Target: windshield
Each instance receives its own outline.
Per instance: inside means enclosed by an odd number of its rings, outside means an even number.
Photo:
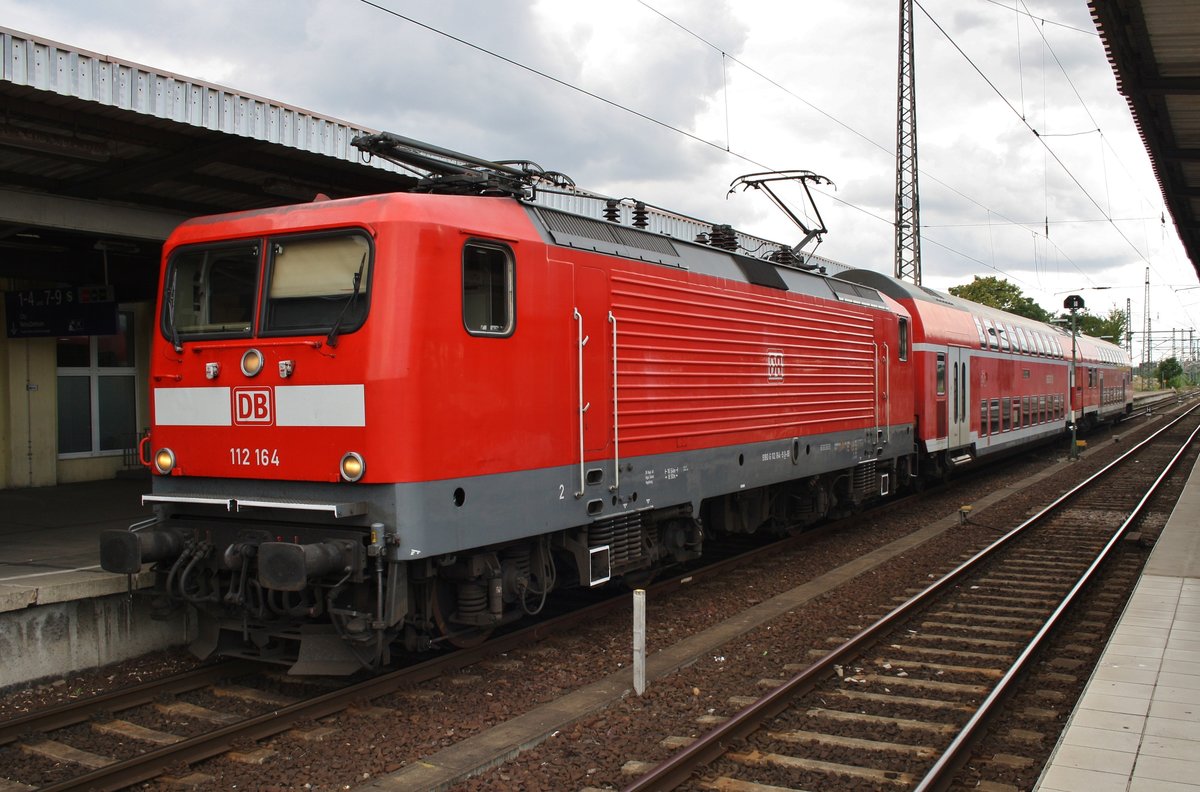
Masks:
[[[172,255],[165,283],[162,328],[164,335],[177,346],[190,339],[248,337],[254,335],[328,334],[332,338],[358,329],[366,318],[372,248],[369,238],[359,231],[272,237],[266,241],[266,284],[256,333],[255,323],[261,273],[263,240],[233,245],[183,248]]]
[[[367,237],[358,233],[272,239],[267,295],[262,329],[264,334],[294,334],[300,332],[350,332],[359,327],[365,318],[367,303],[365,296],[368,281],[371,249]]]
[[[192,249],[182,251],[173,256],[164,297],[164,331],[168,338],[183,339],[200,336],[245,336],[250,334],[253,321],[259,260],[258,244],[198,250]]]

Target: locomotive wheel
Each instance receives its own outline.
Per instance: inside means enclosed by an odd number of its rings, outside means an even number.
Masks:
[[[457,598],[454,583],[447,581],[438,581],[433,588],[431,607],[435,623],[442,637],[451,645],[463,649],[473,648],[485,642],[494,633],[495,627],[474,627],[463,625],[451,625],[450,618],[457,606]]]

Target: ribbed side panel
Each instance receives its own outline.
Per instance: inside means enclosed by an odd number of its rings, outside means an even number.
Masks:
[[[876,419],[876,373],[872,310],[793,295],[771,296],[617,270],[612,273],[613,307],[620,326],[618,369],[621,442],[710,437],[759,431],[779,436],[802,434],[820,425],[822,432],[873,426]]]

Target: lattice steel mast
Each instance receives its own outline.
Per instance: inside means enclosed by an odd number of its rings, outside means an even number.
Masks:
[[[895,208],[895,277],[919,285],[921,281],[921,272],[915,78],[913,35],[913,0],[900,0],[897,137],[897,158]]]

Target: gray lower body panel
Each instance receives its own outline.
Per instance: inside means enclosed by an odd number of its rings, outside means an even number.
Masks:
[[[365,530],[375,522],[397,529],[399,543],[392,551],[394,560],[414,560],[542,535],[635,511],[690,505],[697,515],[703,499],[851,468],[865,462],[887,462],[913,453],[914,434],[912,425],[896,425],[877,432],[873,429],[706,449],[682,449],[674,453],[620,459],[618,472],[612,459],[589,460],[580,471],[579,465],[426,482],[377,485],[169,477],[155,477],[154,496],[204,497],[256,503],[255,508],[239,510],[210,505],[160,503],[161,514],[188,513],[199,517],[325,524],[332,527]],[[285,507],[286,503],[362,503],[365,509],[338,519],[326,512]]]

